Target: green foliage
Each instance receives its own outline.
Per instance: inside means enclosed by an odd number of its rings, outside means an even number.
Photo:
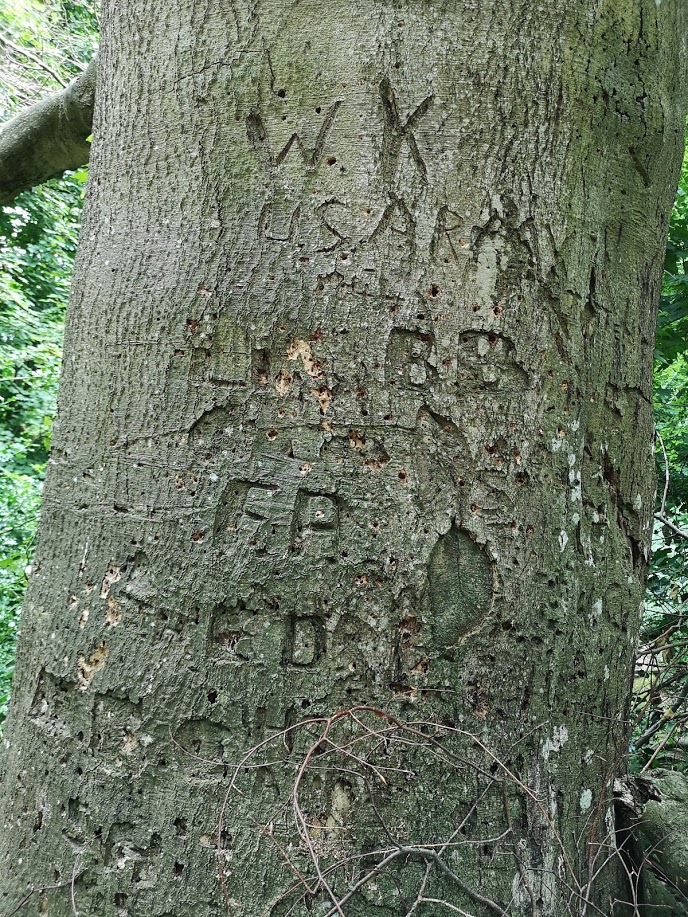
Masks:
[[[653,536],[653,552],[636,674],[634,701],[635,728],[631,745],[631,766],[634,771],[657,766],[678,768],[688,772],[688,272],[688,153],[683,166],[675,205],[671,215],[658,322],[655,362],[655,416],[657,429],[658,491],[658,515]]]
[[[88,169],[81,169],[73,175],[20,196],[13,206],[0,211],[0,727],[6,712],[13,668],[15,639],[39,511],[42,481],[49,451],[60,362],[63,322],[79,229],[81,202]],[[0,121],[10,117],[16,110],[68,82],[92,57],[98,38],[97,3],[92,0],[5,0],[0,6],[0,55],[3,77],[0,87]]]
[[[63,320],[77,240],[81,199],[81,183],[72,177],[23,195],[0,216],[0,723],[6,710],[14,655],[14,642],[20,607],[26,583],[26,569],[30,561],[40,501],[42,479],[49,452],[60,361]]]
[[[655,526],[653,541],[653,558],[646,599],[646,609],[641,632],[641,645],[636,667],[634,690],[635,727],[631,747],[631,768],[635,773],[650,767],[670,767],[688,771],[688,713],[686,709],[688,697],[688,542],[658,520]],[[672,513],[672,523],[688,533],[688,512],[677,510]]]
[[[658,318],[655,359],[658,369],[662,369],[688,350],[688,241],[688,152],[684,161],[675,204],[670,218],[669,233],[665,260],[663,286]]]
[[[92,0],[4,0],[0,7],[0,50],[3,78],[0,84],[0,120],[4,120],[15,112],[19,107],[27,105],[38,97],[65,84],[82,70],[95,51],[98,39],[98,4]]]

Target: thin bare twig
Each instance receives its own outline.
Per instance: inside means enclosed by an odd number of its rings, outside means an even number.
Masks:
[[[659,512],[660,517],[666,515],[666,502],[668,494],[670,482],[670,469],[668,457],[664,441],[659,431],[657,429],[656,434],[659,441],[664,458],[665,476],[664,486],[660,509]]]
[[[683,531],[667,518],[663,515],[658,512],[654,514],[654,518],[658,519],[672,531],[679,536],[683,538],[688,539],[688,532]]]

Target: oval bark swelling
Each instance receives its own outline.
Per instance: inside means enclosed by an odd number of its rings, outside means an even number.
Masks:
[[[685,11],[671,0],[427,2],[205,2],[133,0],[105,3],[93,165],[67,332],[59,412],[36,559],[24,612],[14,696],[1,764],[0,907],[5,914],[21,905],[56,914],[201,915],[246,915],[434,913],[436,899],[475,915],[622,913],[624,867],[612,856],[610,782],[625,758],[624,706],[638,623],[653,502],[651,375],[652,339],[666,225],[682,151]]]
[[[494,589],[494,577],[492,565],[483,548],[474,542],[467,533],[452,527],[449,532],[441,536],[430,555],[428,570],[430,601],[430,613],[435,641],[449,649],[474,632],[483,622],[491,607]]]

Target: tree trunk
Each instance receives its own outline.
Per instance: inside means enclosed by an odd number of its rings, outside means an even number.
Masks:
[[[2,763],[0,901],[5,914],[172,916],[325,914],[368,917],[416,914],[604,915],[625,913],[624,862],[615,854],[611,783],[625,763],[628,697],[653,508],[652,341],[666,227],[683,146],[686,16],[678,0],[560,0],[282,2],[135,0],[105,5],[91,180],[66,337],[58,420]]]

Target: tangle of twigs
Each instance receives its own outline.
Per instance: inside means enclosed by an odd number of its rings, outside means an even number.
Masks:
[[[422,720],[403,722],[388,712],[365,705],[293,724],[251,747],[233,769],[221,806],[216,831],[218,878],[229,914],[243,913],[239,877],[233,873],[233,857],[244,864],[248,832],[254,843],[285,870],[285,888],[265,905],[265,916],[288,917],[309,912],[324,917],[354,917],[386,904],[407,917],[445,911],[471,917],[542,913],[542,889],[558,902],[556,912],[578,917],[604,913],[594,903],[593,884],[619,854],[612,831],[580,833],[585,856],[561,838],[546,801],[518,777],[508,759],[503,760],[477,736],[455,726]],[[529,860],[526,832],[535,830],[554,853],[538,865]],[[241,825],[231,823],[233,802],[241,806]],[[487,887],[502,889],[500,896],[485,894]]]

